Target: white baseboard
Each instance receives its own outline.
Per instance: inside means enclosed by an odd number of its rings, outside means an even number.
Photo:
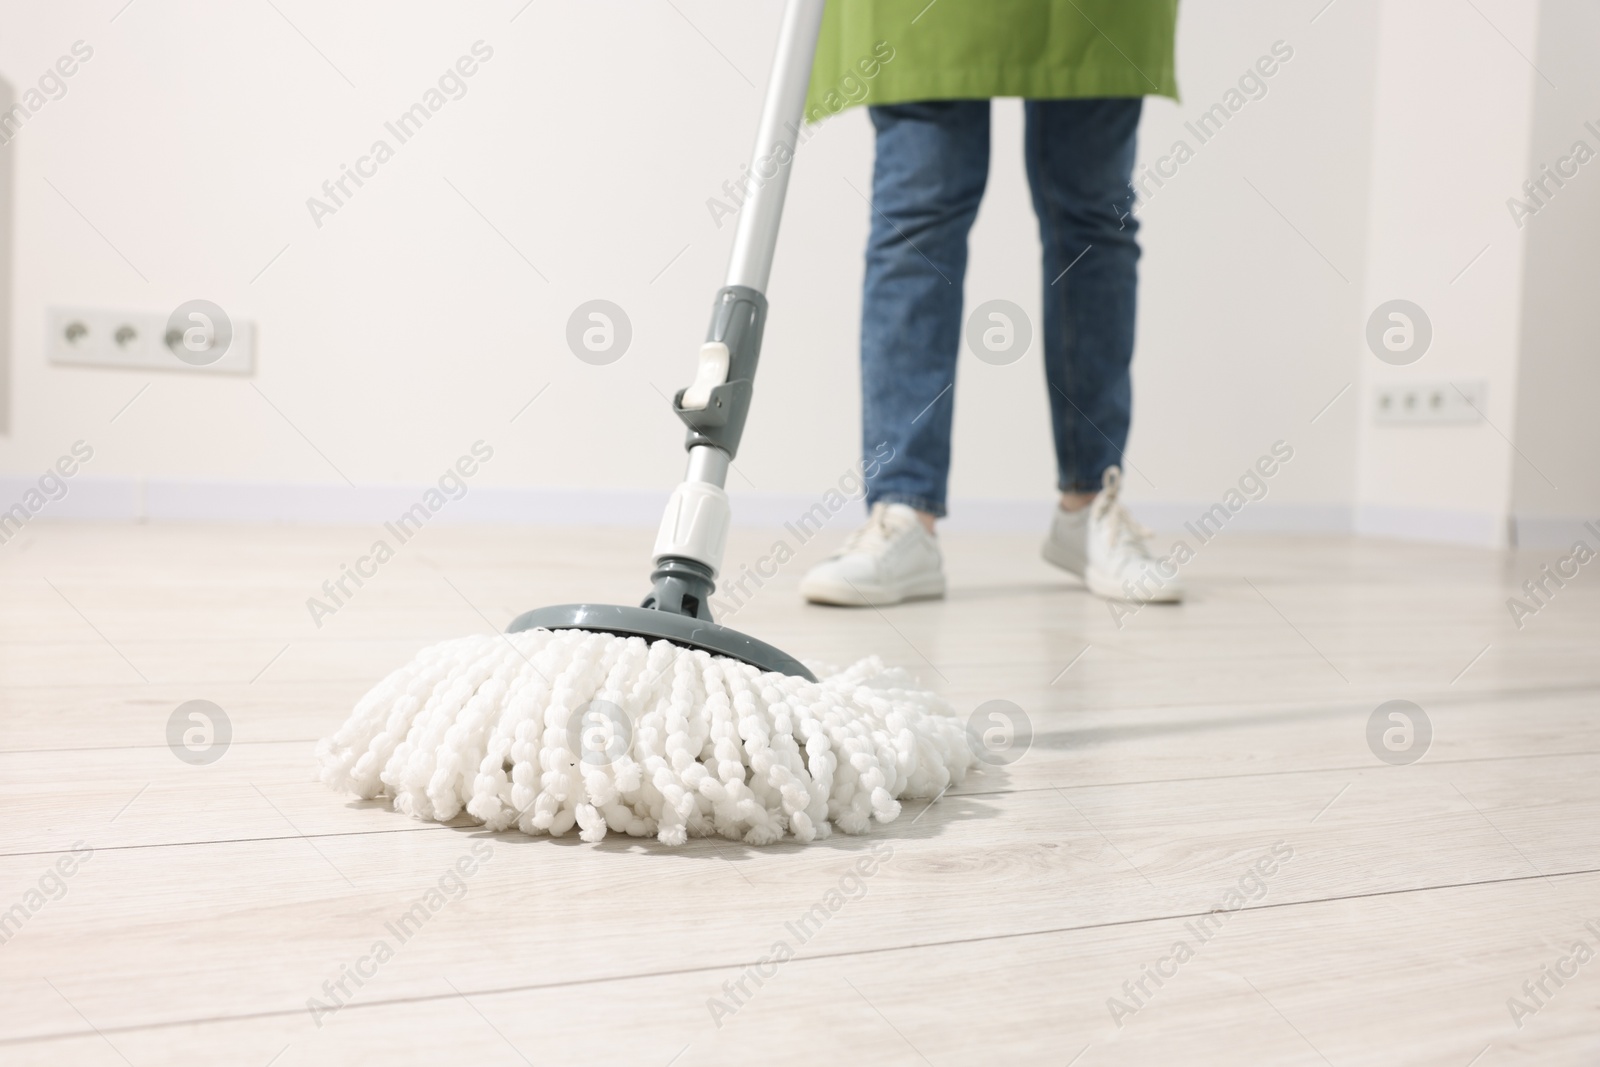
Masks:
[[[65,481],[66,493],[58,499],[46,501],[34,517],[54,519],[126,520],[139,518],[139,483],[133,479],[96,479],[79,475]],[[8,475],[0,477],[0,512],[21,503],[28,491],[40,489],[38,476],[26,477]]]
[[[1516,547],[1528,549],[1567,549],[1580,540],[1594,548],[1600,547],[1600,516],[1590,519],[1580,517],[1524,516],[1512,517]]]
[[[37,517],[55,519],[333,524],[389,522],[420,500],[427,486],[252,483],[77,477],[69,479],[67,495],[40,508]],[[1477,545],[1498,545],[1504,536],[1503,523],[1493,515],[1420,509],[1291,504],[1265,500],[1251,503],[1229,518],[1226,529],[1243,532],[1333,534],[1352,533]],[[658,523],[670,490],[527,488],[477,485],[449,503],[431,521],[450,524],[479,523],[653,527]],[[971,498],[952,502],[945,528],[955,532],[1046,532],[1055,505],[1052,497],[1032,499]],[[821,501],[814,495],[744,492],[730,491],[737,527],[775,528],[799,520]],[[1140,521],[1160,531],[1178,531],[1207,511],[1211,503],[1133,502],[1129,506]],[[1581,520],[1543,519],[1518,523],[1520,543],[1571,544],[1568,532],[1581,526]],[[5,475],[0,478],[0,510],[10,506],[38,484],[36,479]],[[848,500],[828,517],[828,526],[854,527],[864,514],[860,501]]]
[[[1507,542],[1508,524],[1504,516],[1487,513],[1441,509],[1365,505],[1356,510],[1355,532],[1362,535],[1483,547],[1503,547]]]
[[[156,521],[192,521],[318,524],[389,522],[420,501],[429,486],[202,483],[154,480],[146,483],[141,519]],[[542,525],[655,526],[660,520],[669,492],[470,486],[462,497],[449,500],[430,522],[445,524],[519,524]]]
[[[1230,531],[1251,532],[1327,534],[1350,533],[1354,528],[1353,510],[1346,505],[1321,505],[1287,504],[1265,500],[1249,504],[1228,519],[1225,528]],[[1195,503],[1129,502],[1129,509],[1140,522],[1158,531],[1181,531],[1186,524],[1197,523],[1213,505]]]

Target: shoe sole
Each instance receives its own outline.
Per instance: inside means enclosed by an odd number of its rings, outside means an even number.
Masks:
[[[1085,582],[1091,592],[1103,598],[1132,603],[1179,603],[1183,598],[1183,593],[1177,590],[1163,589],[1156,591],[1152,596],[1129,596],[1125,590],[1118,586],[1110,576],[1094,567],[1089,567],[1085,576]]]
[[[911,600],[944,598],[947,585],[941,576],[936,582],[930,581],[917,584],[905,590],[897,592],[878,587],[820,582],[802,584],[801,593],[807,602],[844,607],[878,607],[896,604]]]
[[[1084,578],[1087,562],[1082,553],[1076,552],[1048,538],[1041,547],[1041,559],[1080,578]]]

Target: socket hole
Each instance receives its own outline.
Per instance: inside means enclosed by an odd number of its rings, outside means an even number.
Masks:
[[[191,345],[185,333],[175,328],[169,328],[163,337],[163,341],[170,350],[181,357],[186,350],[190,352],[207,352],[212,346],[212,339],[206,336],[202,336],[200,345]]]
[[[121,325],[115,332],[113,336],[115,341],[119,347],[126,348],[137,339],[138,335],[136,330],[131,325]]]
[[[73,321],[66,326],[64,333],[65,339],[69,344],[76,345],[88,335],[88,327],[82,321]]]

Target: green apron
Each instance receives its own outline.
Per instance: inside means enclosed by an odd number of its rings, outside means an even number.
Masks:
[[[829,0],[819,39],[806,108],[807,121],[816,122],[855,104],[884,104],[939,99],[1125,97],[1155,94],[1175,98],[1174,39],[1178,0],[932,0]]]

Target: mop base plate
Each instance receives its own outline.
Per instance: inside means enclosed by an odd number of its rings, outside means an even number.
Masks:
[[[717,623],[658,609],[600,604],[564,604],[533,609],[517,617],[506,630],[511,633],[541,628],[554,631],[572,629],[660,640],[739,660],[763,670],[816,681],[815,675],[796,659],[776,647]]]

